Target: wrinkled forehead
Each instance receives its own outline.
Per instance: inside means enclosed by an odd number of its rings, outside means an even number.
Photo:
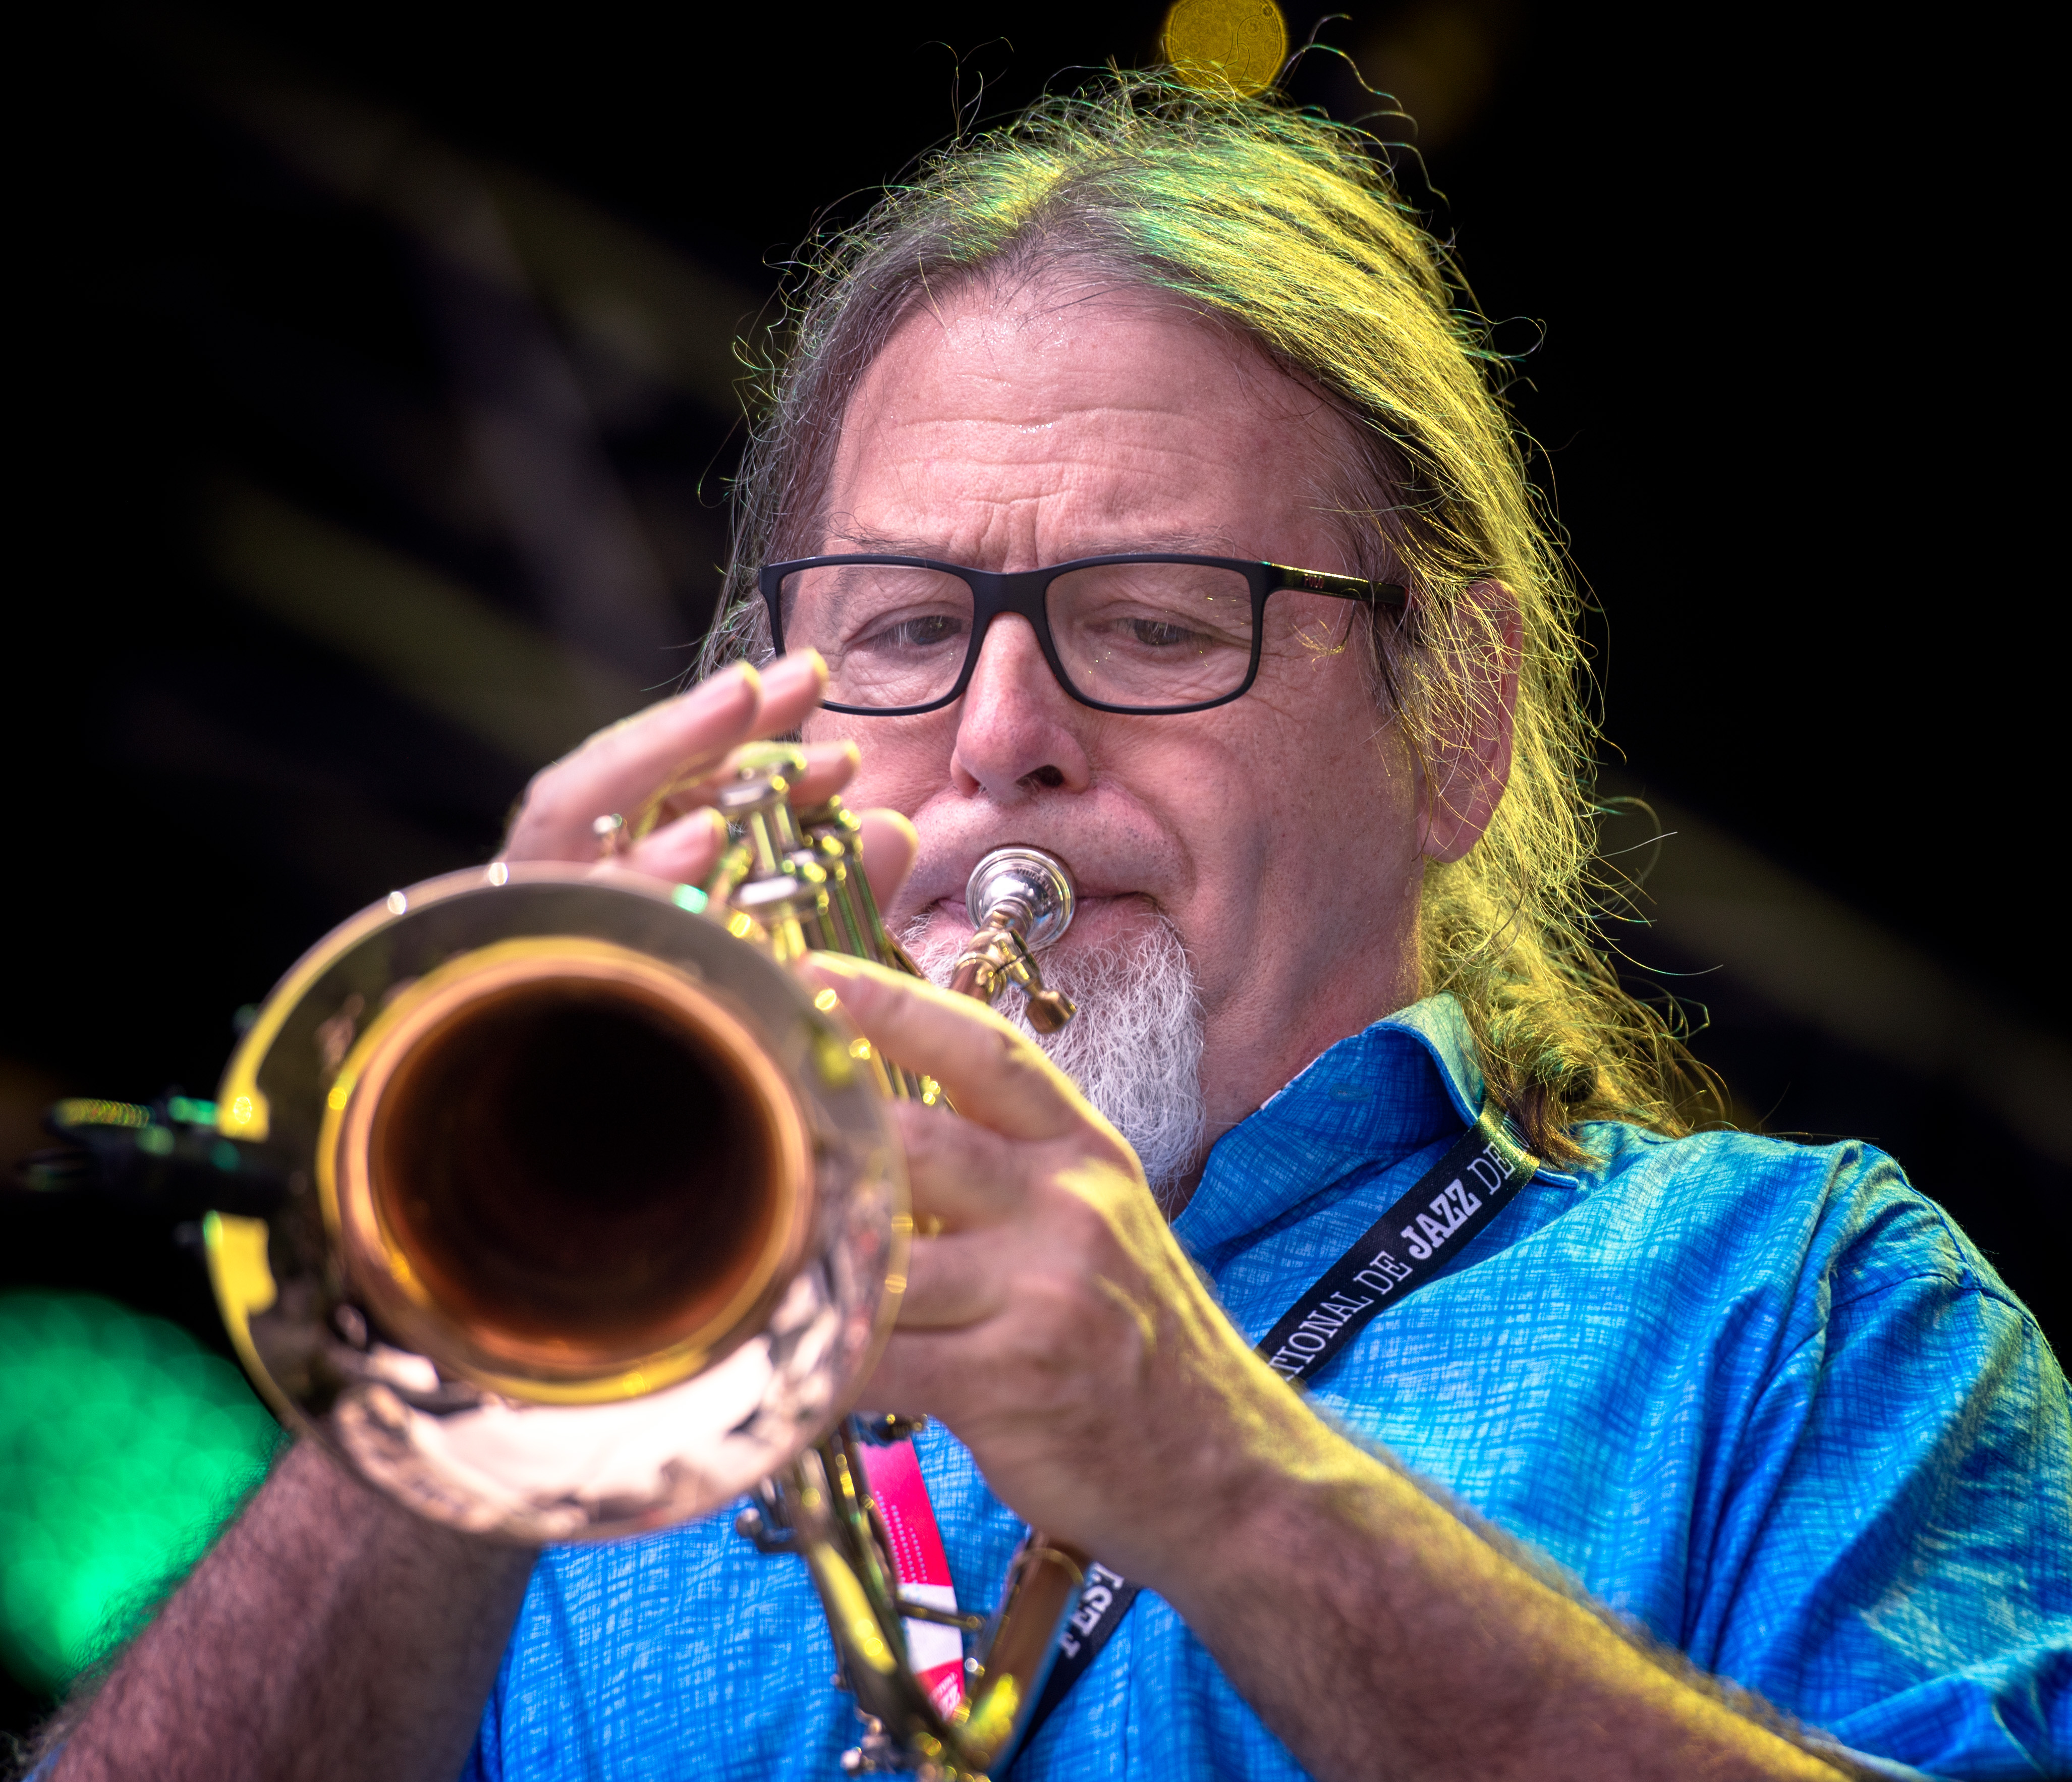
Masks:
[[[1031,278],[972,278],[911,304],[853,389],[823,490],[820,548],[964,548],[1006,557],[1165,545],[1252,554],[1261,526],[1285,532],[1294,516],[1339,508],[1351,452],[1349,427],[1323,397],[1284,370],[1242,332],[1169,294],[1100,269],[1067,265]]]

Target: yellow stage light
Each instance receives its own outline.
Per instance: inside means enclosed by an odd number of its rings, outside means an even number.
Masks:
[[[1189,84],[1210,90],[1223,90],[1248,97],[1266,89],[1276,78],[1289,52],[1285,23],[1273,0],[1177,0],[1167,14],[1163,35],[1164,53],[1176,74]]]

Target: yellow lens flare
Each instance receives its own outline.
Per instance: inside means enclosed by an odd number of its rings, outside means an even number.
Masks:
[[[1266,90],[1277,76],[1289,52],[1285,22],[1273,0],[1177,0],[1166,16],[1163,35],[1165,55],[1177,76],[1186,84],[1203,89],[1249,97]]]

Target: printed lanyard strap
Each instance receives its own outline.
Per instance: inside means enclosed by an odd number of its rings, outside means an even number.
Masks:
[[[1313,1378],[1380,1312],[1424,1284],[1460,1253],[1533,1175],[1539,1163],[1511,1135],[1495,1105],[1486,1101],[1476,1123],[1298,1299],[1257,1346],[1256,1352],[1282,1377],[1297,1383]],[[1064,1626],[1045,1687],[1018,1746],[1023,1750],[1098,1656],[1141,1588],[1098,1562],[1090,1565],[1076,1609]]]
[[[911,1436],[887,1444],[860,1443],[857,1451],[886,1538],[901,1601],[954,1613],[958,1606],[942,1537]],[[964,1653],[962,1635],[956,1627],[907,1616],[903,1623],[911,1667],[939,1712],[947,1717],[954,1713],[963,1697]]]

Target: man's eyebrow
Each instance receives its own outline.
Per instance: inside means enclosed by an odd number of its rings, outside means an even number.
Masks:
[[[939,541],[932,541],[915,537],[877,533],[853,529],[829,531],[826,536],[830,544],[844,545],[856,553],[902,556],[939,558],[942,549]],[[824,554],[840,554],[832,551]]]

